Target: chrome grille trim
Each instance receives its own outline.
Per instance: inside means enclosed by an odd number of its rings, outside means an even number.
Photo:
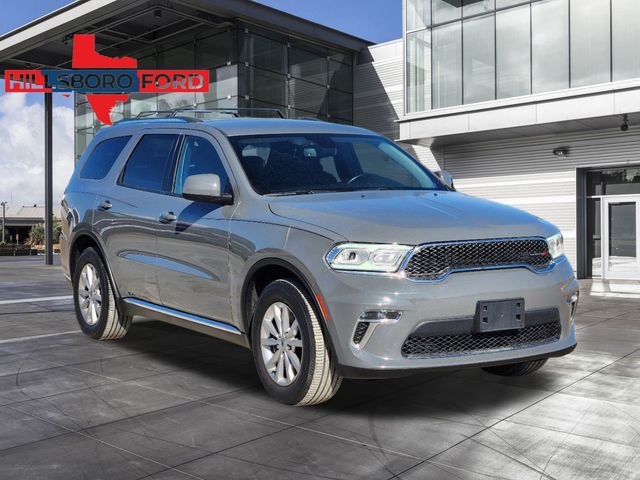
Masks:
[[[546,239],[539,237],[517,237],[511,238],[459,241],[455,242],[438,242],[419,245],[409,254],[401,269],[403,276],[412,281],[419,282],[439,282],[447,278],[450,274],[458,272],[497,269],[520,268],[526,268],[536,273],[545,273],[553,269],[557,263],[548,254],[548,245]]]

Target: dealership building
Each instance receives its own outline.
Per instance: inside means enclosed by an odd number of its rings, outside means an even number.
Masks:
[[[519,207],[558,225],[564,233],[566,251],[581,278],[594,278],[593,289],[640,294],[640,1],[630,0],[403,0],[403,38],[378,45],[247,0],[79,0],[0,38],[0,70],[22,68],[70,68],[74,33],[95,33],[98,51],[108,56],[135,56],[140,68],[193,68],[210,70],[212,84],[208,93],[136,94],[116,109],[115,119],[133,117],[145,111],[197,106],[201,108],[254,107],[275,108],[289,118],[314,118],[366,127],[391,137],[430,168],[451,172],[459,191]],[[75,97],[76,156],[80,155],[100,126],[82,94]],[[48,128],[47,143],[56,134]]]

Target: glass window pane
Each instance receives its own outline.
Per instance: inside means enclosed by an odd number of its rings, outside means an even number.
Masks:
[[[210,71],[210,77],[209,92],[196,92],[196,103],[200,104],[208,101],[215,100],[238,95],[238,65],[232,65],[228,66],[224,66]]]
[[[174,192],[178,194],[182,194],[185,181],[190,175],[213,174],[220,176],[220,188],[221,192],[229,192],[229,186],[228,177],[220,158],[215,148],[210,142],[203,138],[195,136],[187,136],[182,147],[176,176]]]
[[[602,275],[601,248],[601,199],[587,199],[587,253],[588,257],[587,266],[587,276],[595,276],[597,277]]]
[[[190,69],[194,68],[194,44],[192,43],[191,43],[160,52],[157,57],[157,69]]]
[[[494,10],[495,7],[494,0],[464,0],[463,5],[463,16],[473,15],[488,12]]]
[[[313,52],[293,47],[289,48],[289,72],[292,76],[321,84],[326,86],[328,81],[328,62],[327,57]]]
[[[94,148],[82,169],[79,177],[89,179],[101,179],[105,177],[124,148],[127,144],[131,137],[129,136],[125,136],[107,139],[101,142]]]
[[[635,264],[637,255],[636,238],[636,202],[624,202],[624,203],[609,204],[609,257],[610,266],[623,267],[630,263]]]
[[[613,0],[613,16],[612,20],[613,28],[613,80],[616,81],[640,77],[640,1],[636,0]]]
[[[348,92],[353,92],[353,70],[351,66],[331,60],[329,61],[329,84],[331,88],[336,88]]]
[[[452,24],[432,29],[433,59],[433,108],[440,108],[462,104],[462,46],[461,23],[457,22]]]
[[[406,27],[408,31],[423,28],[430,25],[431,7],[430,0],[407,0],[406,5]]]
[[[241,61],[247,62],[252,65],[282,73],[284,73],[285,65],[285,44],[262,36],[251,34],[243,34],[241,42]]]
[[[494,16],[491,15],[464,21],[463,25],[464,77],[464,103],[475,103],[495,99],[495,54],[494,43],[495,39],[494,22]]]
[[[433,18],[434,23],[440,23],[456,19],[461,18],[462,6],[462,0],[432,0]]]
[[[174,151],[179,135],[159,134],[149,134],[142,137],[127,162],[122,179],[122,185],[159,192],[169,191],[172,183],[172,160],[174,156]]]
[[[79,158],[84,152],[86,148],[89,144],[93,138],[93,129],[89,129],[85,130],[80,130],[76,132],[75,137],[75,150],[76,158]]]
[[[125,111],[127,117],[135,117],[144,112],[153,111],[158,110],[157,105],[157,95],[154,93],[133,93],[129,95],[129,101]]]
[[[232,36],[230,31],[210,37],[197,40],[195,47],[195,68],[200,69],[211,69],[218,66],[223,65],[232,60],[231,55],[233,50],[232,45]]]
[[[353,99],[352,94],[343,92],[336,90],[329,90],[329,109],[328,113],[331,118],[340,118],[346,120],[352,120],[353,114]]]
[[[318,115],[327,115],[327,98],[329,89],[324,86],[319,85],[293,78],[289,80],[289,100],[288,104],[294,109],[303,110]]]
[[[196,102],[196,97],[194,92],[175,92],[161,95],[158,95],[158,110],[168,110],[186,107],[193,107]]]
[[[589,196],[600,195],[617,195],[640,194],[640,168],[619,168],[593,172],[589,172],[587,176],[587,193]]]
[[[610,0],[571,0],[571,86],[575,87],[610,82]]]
[[[266,102],[281,105],[287,105],[286,92],[287,83],[286,76],[284,75],[257,68],[240,66],[239,71],[239,87],[240,85],[239,95],[246,96]]]
[[[540,2],[532,4],[532,67],[533,93],[538,93],[565,89],[569,88],[569,7],[568,0],[545,0]]]
[[[531,94],[530,36],[530,5],[514,8],[496,13],[497,61],[497,98],[507,98]]]
[[[522,4],[527,2],[529,0],[496,0],[496,8],[501,9],[499,8],[504,8],[516,5]]]
[[[406,94],[407,112],[417,112],[431,109],[431,32],[427,30],[423,31],[407,34],[407,70],[406,74],[407,88]]]
[[[93,128],[94,118],[93,111],[88,103],[83,103],[77,105],[75,109],[75,128],[78,129]]]

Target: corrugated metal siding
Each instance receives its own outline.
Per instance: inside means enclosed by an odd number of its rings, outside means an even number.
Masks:
[[[402,40],[370,47],[368,54],[374,61],[357,65],[355,69],[354,114],[354,124],[377,132],[393,139],[398,138],[399,132],[399,127],[396,121],[403,113],[403,85]]]
[[[565,237],[565,250],[572,263],[576,268],[576,188],[576,168],[613,165],[640,164],[640,132],[622,132],[613,130],[533,137],[525,139],[509,140],[442,147],[435,152],[442,166],[454,176],[456,188],[461,192],[515,206],[556,224],[562,231]],[[569,148],[569,155],[565,158],[559,158],[553,155],[553,149],[563,146]]]

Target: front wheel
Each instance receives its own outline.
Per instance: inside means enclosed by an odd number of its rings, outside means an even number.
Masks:
[[[517,363],[483,368],[483,370],[494,375],[507,376],[522,376],[530,374],[540,369],[547,361],[547,359],[541,359],[539,360]]]
[[[295,405],[312,405],[324,402],[333,397],[341,385],[341,379],[336,370],[336,362],[331,356],[319,321],[308,294],[302,285],[292,280],[277,280],[266,287],[261,294],[255,311],[251,328],[251,339],[254,358],[260,379],[267,393],[280,402]]]

